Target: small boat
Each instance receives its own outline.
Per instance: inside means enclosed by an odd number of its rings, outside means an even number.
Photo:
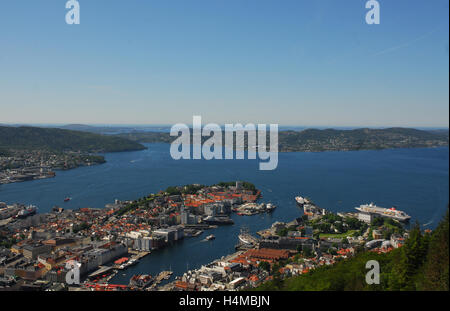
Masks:
[[[210,241],[208,240],[214,240],[215,238],[215,236],[211,234],[212,235],[207,236],[206,239],[206,240]]]
[[[66,197],[64,200],[64,202],[67,202],[71,200],[71,198],[70,197]]]
[[[272,212],[276,207],[274,204],[270,203],[269,202],[266,206],[266,208],[268,212]]]

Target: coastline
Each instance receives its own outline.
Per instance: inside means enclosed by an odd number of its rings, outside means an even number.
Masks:
[[[119,274],[112,281],[123,284],[127,283],[131,274],[150,272],[154,274],[172,267],[174,274],[179,276],[186,271],[187,263],[190,269],[195,269],[220,257],[233,253],[236,242],[237,232],[242,225],[249,225],[252,233],[268,227],[275,221],[288,221],[300,214],[291,199],[293,195],[301,191],[316,199],[317,203],[326,208],[332,208],[332,204],[327,202],[331,197],[336,203],[341,194],[338,181],[329,180],[330,187],[337,188],[337,192],[331,191],[321,176],[337,165],[347,168],[348,164],[361,172],[361,164],[363,175],[371,176],[372,167],[381,160],[378,152],[368,151],[361,153],[321,153],[320,157],[305,153],[290,154],[284,161],[288,161],[278,169],[276,174],[267,179],[248,165],[249,161],[234,161],[226,164],[229,171],[223,170],[224,161],[211,161],[203,163],[202,161],[185,161],[173,164],[167,151],[167,144],[150,144],[151,148],[144,151],[116,154],[117,153],[106,154],[108,161],[105,165],[68,171],[58,175],[57,180],[44,180],[28,187],[26,183],[10,185],[6,188],[15,189],[22,194],[29,192],[23,189],[48,189],[51,196],[62,203],[62,198],[70,191],[75,199],[62,207],[72,208],[92,206],[102,208],[105,204],[93,204],[89,198],[107,197],[110,203],[112,198],[130,199],[142,197],[152,189],[156,191],[169,186],[152,179],[136,179],[138,175],[143,177],[164,174],[166,181],[172,184],[176,181],[193,181],[191,173],[204,164],[209,165],[211,170],[204,170],[200,182],[208,184],[210,179],[218,183],[220,175],[226,180],[233,176],[249,176],[251,180],[259,179],[256,184],[261,184],[265,200],[275,203],[278,207],[272,215],[257,215],[249,218],[233,215],[234,226],[220,227],[214,230],[216,241],[202,242],[206,234],[187,239],[170,247],[157,251],[142,259],[139,264],[129,268],[126,272],[126,276]],[[448,156],[447,148],[442,151],[425,148],[421,150],[385,150],[383,161],[391,162],[396,169],[384,176],[400,176],[397,169],[405,157],[415,167],[417,161]],[[353,190],[361,194],[359,199],[353,195],[342,203],[334,210],[342,210],[340,207],[352,207],[352,199],[360,203],[372,199],[383,204],[383,200],[366,194],[362,191]],[[397,190],[396,197],[388,200],[403,205],[412,203],[411,207],[421,205],[421,201],[415,202],[405,201],[405,196]],[[404,179],[408,194],[414,188],[413,179],[406,177],[402,170],[401,175]],[[93,190],[92,196],[80,197],[77,192],[85,188],[90,184]],[[299,177],[303,178],[295,183],[302,185],[301,189],[289,186],[288,180],[294,180]],[[327,195],[323,196],[323,190],[316,191],[307,185],[316,185],[327,188]],[[104,193],[96,191],[106,186],[113,191]],[[411,214],[420,216],[421,210],[416,208]],[[364,185],[350,178],[351,172],[346,177],[354,183]],[[133,188],[127,188],[126,184],[132,182]],[[341,186],[348,187],[344,181],[340,180]],[[312,176],[306,169],[311,166]],[[134,195],[130,189],[139,190]],[[313,178],[315,174],[319,177],[316,182]],[[331,156],[333,164],[326,160]],[[293,164],[301,166],[294,170]],[[93,178],[98,176],[102,183],[98,184],[99,180]],[[363,178],[364,183],[372,179]],[[171,167],[173,174],[166,168]],[[411,157],[418,159],[411,162]],[[121,195],[116,191],[122,189]],[[31,203],[38,200],[29,199]],[[385,191],[393,186],[388,185]],[[420,199],[413,195],[412,199]],[[324,168],[318,167],[319,162]],[[149,170],[148,164],[153,168]],[[80,202],[85,202],[80,206]]]

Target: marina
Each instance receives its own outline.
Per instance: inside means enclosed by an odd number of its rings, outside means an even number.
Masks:
[[[144,306],[158,305],[179,311],[251,309],[278,310],[292,300],[294,307],[307,308],[307,302],[322,308],[364,304],[341,299],[308,298],[307,291],[330,296],[330,292],[424,292],[449,290],[449,126],[449,0],[421,1],[174,1],[52,1],[2,1],[0,68],[2,80],[0,91],[0,288],[14,304],[12,292],[94,292],[115,291],[118,299],[128,295],[146,299]],[[396,297],[400,305],[415,299]]]

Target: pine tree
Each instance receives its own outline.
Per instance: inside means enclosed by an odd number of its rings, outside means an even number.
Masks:
[[[430,238],[429,249],[424,267],[423,278],[418,285],[419,289],[424,290],[442,290],[449,291],[449,213],[448,209],[446,215],[444,218],[435,230]]]

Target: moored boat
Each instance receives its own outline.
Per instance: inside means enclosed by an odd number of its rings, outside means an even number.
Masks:
[[[390,208],[385,208],[377,206],[373,203],[369,203],[371,204],[364,204],[354,208],[360,212],[360,213],[367,214],[389,218],[390,218],[403,222],[407,222],[412,217],[402,211],[398,210],[394,207]]]
[[[216,237],[212,234],[208,236],[207,235],[206,240],[210,241],[208,240],[214,240],[215,238]]]
[[[18,218],[26,218],[26,217],[34,215],[37,211],[37,207],[33,205],[29,205],[18,212],[17,217]]]

